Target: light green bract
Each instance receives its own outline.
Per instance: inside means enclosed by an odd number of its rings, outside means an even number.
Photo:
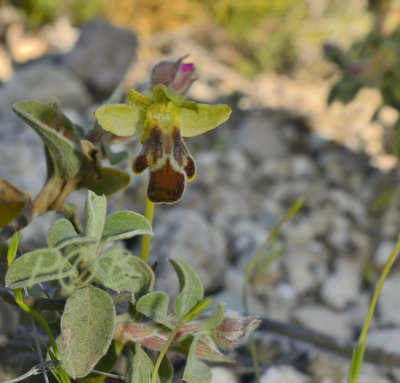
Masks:
[[[116,135],[125,137],[141,135],[140,141],[143,145],[142,150],[133,162],[132,169],[135,174],[141,174],[146,168],[150,168],[150,177],[148,189],[148,198],[153,202],[161,202],[172,203],[178,201],[183,193],[186,179],[190,182],[195,176],[195,163],[184,142],[182,137],[191,137],[199,135],[215,128],[229,118],[231,111],[229,106],[222,104],[215,105],[199,104],[192,101],[185,101],[184,96],[171,88],[158,84],[153,89],[151,99],[130,89],[125,104],[105,104],[95,111],[95,115],[103,129]]]

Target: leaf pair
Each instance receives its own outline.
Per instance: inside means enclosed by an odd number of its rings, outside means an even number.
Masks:
[[[87,279],[87,272],[83,283],[87,284],[95,278],[108,288],[118,291],[127,290],[139,297],[152,289],[154,282],[154,275],[149,266],[123,249],[115,246],[111,247],[99,258],[100,251],[107,242],[128,238],[137,235],[152,235],[151,225],[144,217],[134,212],[124,211],[114,213],[106,217],[107,204],[105,196],[98,196],[89,190],[86,200],[85,209],[85,220],[83,233],[78,233],[70,221],[63,219],[54,222],[49,231],[47,241],[49,247],[26,253],[12,263],[6,275],[6,285],[10,288],[29,287],[37,283],[55,280],[61,281],[67,277],[78,286],[83,280],[77,276],[85,270],[91,274],[91,279]]]

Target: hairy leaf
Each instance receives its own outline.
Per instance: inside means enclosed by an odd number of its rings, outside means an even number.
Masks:
[[[178,276],[180,287],[180,293],[174,302],[174,310],[176,315],[180,318],[184,316],[188,312],[199,302],[202,300],[204,292],[203,291],[203,287],[200,280],[193,269],[183,260],[176,257],[169,260],[176,272]]]
[[[147,219],[141,215],[137,213],[129,211],[119,211],[107,216],[105,222],[102,237],[102,242],[114,241],[116,240],[129,238],[136,235],[152,235],[152,230],[151,225]]]
[[[212,377],[210,368],[206,364],[196,357],[196,346],[198,341],[198,337],[193,337],[190,347],[185,368],[183,378],[186,382],[191,383],[209,383]]]
[[[146,276],[143,276],[143,280],[141,283],[142,274],[138,270],[137,263],[135,257],[125,250],[117,247],[113,247],[108,249],[102,256],[86,264],[86,268],[105,286],[116,291],[131,291],[134,295],[142,285],[148,283]]]
[[[51,158],[54,169],[62,178],[71,178],[77,174],[81,165],[81,159],[79,153],[72,142],[56,130],[60,128],[60,116],[58,111],[54,108],[48,105],[33,101],[24,101],[13,105],[14,112],[31,126],[41,138],[46,146],[47,152]]]
[[[13,289],[31,286],[37,283],[42,282],[59,279],[66,277],[73,277],[77,276],[77,271],[62,255],[57,249],[45,248],[29,252],[16,259],[11,265],[6,274],[6,286]]]
[[[126,379],[126,383],[150,383],[151,377],[152,372],[154,367],[153,363],[150,358],[145,351],[141,348],[140,343],[135,343],[135,354],[133,358],[132,365],[129,371]],[[160,378],[156,377],[155,383],[160,383]]]
[[[60,352],[63,365],[67,373],[75,379],[86,376],[96,364],[106,353],[111,343],[115,327],[115,320],[116,316],[113,301],[105,291],[90,285],[81,289],[77,289],[68,299],[61,320],[61,343]]]
[[[86,236],[94,237],[98,240],[100,240],[103,230],[105,220],[107,204],[106,198],[103,196],[97,196],[94,192],[88,191],[85,204],[85,217],[84,232]]]
[[[167,314],[168,310],[169,300],[169,296],[165,292],[151,292],[141,297],[138,301],[136,306],[136,310],[141,313],[150,318],[156,322],[163,325],[172,330],[175,327],[168,320]]]
[[[80,245],[85,244],[96,243],[96,238],[83,236],[77,233],[76,232],[72,223],[68,220],[63,218],[54,222],[49,231],[47,239],[47,243],[49,247],[58,248],[59,250],[69,245]]]

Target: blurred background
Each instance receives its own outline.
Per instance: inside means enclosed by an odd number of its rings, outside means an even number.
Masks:
[[[121,83],[124,89],[147,90],[152,67],[161,60],[175,60],[186,55],[185,62],[194,62],[198,79],[189,90],[188,98],[207,103],[227,102],[234,110],[229,121],[209,134],[185,140],[197,163],[197,175],[178,204],[157,206],[151,260],[159,262],[157,288],[175,294],[178,285],[164,259],[172,255],[184,257],[199,273],[207,292],[236,310],[242,310],[241,290],[246,266],[267,235],[299,196],[306,198],[303,209],[283,227],[279,238],[264,252],[251,286],[250,304],[253,313],[281,322],[300,325],[351,342],[357,340],[375,284],[395,243],[400,227],[400,193],[398,168],[400,76],[399,0],[183,0],[175,1],[153,0],[2,0],[0,12],[0,175],[35,196],[46,178],[41,142],[32,130],[12,115],[11,104],[26,98],[45,102],[54,95],[73,122],[88,129],[94,122],[93,112]],[[345,383],[350,359],[273,332],[261,331],[255,336],[264,383],[293,382]],[[0,333],[15,346],[0,347],[0,382],[30,369],[38,357],[28,347],[20,347],[31,329],[26,319],[12,307],[0,302]],[[400,268],[396,263],[382,293],[367,345],[400,355]],[[213,368],[213,383],[254,382],[248,348],[244,347],[231,354],[238,364]],[[22,231],[21,248],[25,252],[46,245],[46,232],[57,216],[54,212],[40,218]],[[134,177],[123,197],[116,196],[110,206],[143,212],[146,176]],[[400,382],[400,368],[366,363],[361,370],[360,383]],[[82,207],[85,193],[75,192],[69,200]],[[128,242],[125,246],[137,250],[138,243]]]

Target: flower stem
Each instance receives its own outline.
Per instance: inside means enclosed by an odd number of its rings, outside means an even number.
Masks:
[[[148,262],[148,258],[150,242],[151,237],[149,236],[143,235],[145,236],[142,236],[141,248],[140,257],[143,261],[147,263]],[[146,198],[145,213],[145,217],[150,223],[151,224],[153,223],[154,207],[154,203],[149,200],[147,196]]]

